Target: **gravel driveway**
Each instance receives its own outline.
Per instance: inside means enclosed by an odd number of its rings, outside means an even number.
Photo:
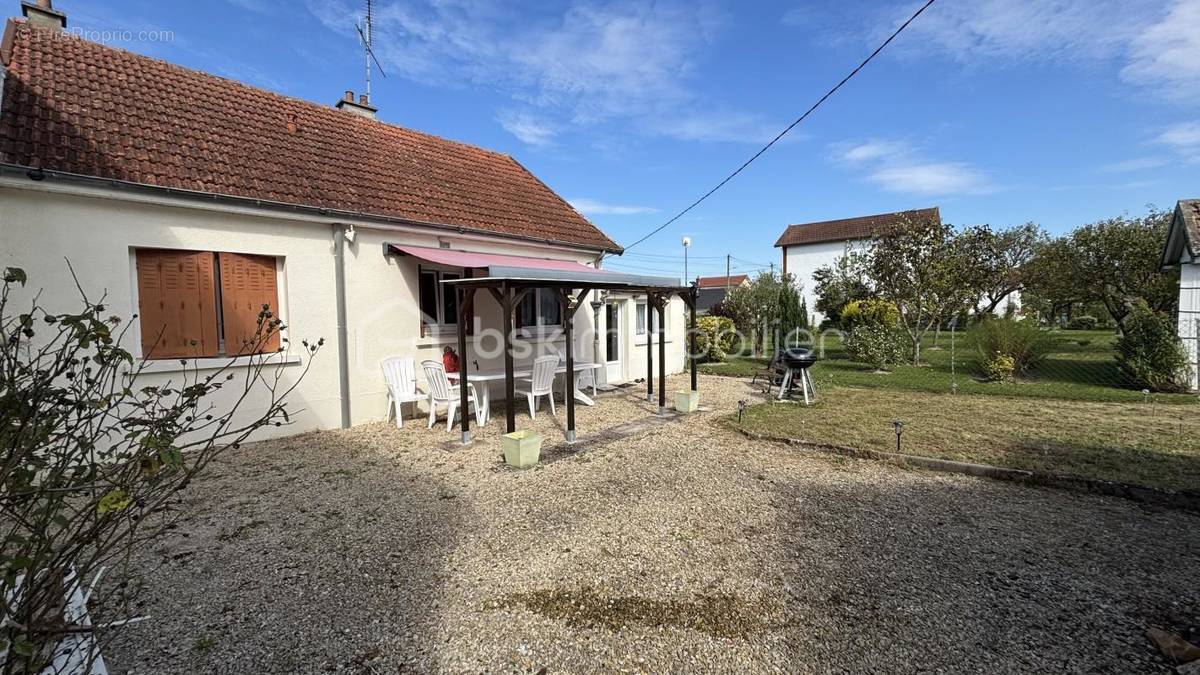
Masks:
[[[432,432],[416,419],[401,430],[381,424],[248,445],[226,455],[185,496],[186,520],[169,539],[140,557],[141,610],[153,620],[119,629],[106,657],[116,673],[464,672],[719,671],[980,671],[1162,672],[1170,668],[1142,635],[1148,625],[1185,629],[1200,625],[1200,517],[1114,499],[917,471],[750,441],[714,422],[751,395],[743,380],[702,377],[702,400],[713,412],[659,421],[634,388],[602,395],[598,407],[578,409],[581,444],[569,453],[544,450],[544,464],[529,471],[508,470],[499,459],[500,411],[471,447],[458,448],[442,423]],[[546,411],[537,420],[552,445],[563,437]],[[624,433],[599,433],[624,419],[643,422]]]

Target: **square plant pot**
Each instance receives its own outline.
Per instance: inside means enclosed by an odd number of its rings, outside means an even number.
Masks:
[[[506,463],[517,468],[525,468],[537,464],[539,460],[542,437],[538,432],[531,430],[522,430],[503,435],[501,439],[503,452]]]
[[[675,407],[678,412],[687,413],[692,413],[698,411],[699,401],[699,391],[677,391],[675,394]]]

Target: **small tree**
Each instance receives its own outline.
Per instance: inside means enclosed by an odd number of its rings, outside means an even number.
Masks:
[[[785,348],[792,345],[800,336],[802,331],[807,329],[806,311],[803,305],[800,294],[792,281],[791,275],[787,275],[781,288],[779,297],[778,346]]]
[[[780,293],[783,283],[781,276],[772,271],[761,273],[749,282],[732,288],[722,303],[722,314],[732,319],[739,330],[752,335],[754,352],[758,354],[762,352],[764,336],[777,324],[780,308]]]
[[[864,273],[862,262],[863,253],[848,245],[843,255],[832,264],[820,267],[813,272],[814,290],[816,298],[814,308],[821,313],[833,324],[840,325],[840,312],[848,303],[873,297],[873,290]]]
[[[953,316],[979,296],[979,277],[978,252],[968,237],[958,236],[950,225],[935,219],[907,219],[901,223],[876,233],[862,261],[863,271],[879,296],[893,303],[898,310],[900,327],[909,337],[911,363],[919,364],[921,339],[931,329]]]
[[[0,302],[0,518],[4,546],[0,553],[0,647],[9,650],[5,673],[37,673],[49,663],[66,636],[103,630],[103,626],[75,625],[65,611],[67,595],[105,566],[123,559],[164,532],[174,518],[165,508],[224,448],[235,447],[263,427],[288,423],[290,417],[284,400],[308,370],[310,358],[296,378],[285,384],[281,366],[270,366],[265,357],[250,357],[250,365],[184,372],[175,380],[161,385],[144,385],[145,360],[137,360],[121,346],[130,325],[107,313],[102,299],[93,302],[80,290],[84,307],[76,313],[51,313],[35,298],[24,312],[14,311],[15,289],[27,283],[24,271],[10,267],[4,273]],[[264,305],[251,346],[260,350],[283,325]],[[95,597],[114,595],[117,605],[129,607],[122,578]],[[229,395],[230,404],[219,407],[210,400],[218,390]],[[256,411],[248,415],[236,415],[252,396]],[[91,651],[77,658],[89,664],[96,655]],[[304,347],[311,358],[321,342]]]
[[[979,268],[979,282],[983,303],[978,309],[981,315],[992,314],[1000,304],[1013,293],[1022,288],[1025,268],[1034,257],[1038,244],[1047,239],[1039,227],[1032,222],[1005,230],[996,231],[985,225],[969,228],[964,234],[976,249]]]
[[[1075,254],[1069,237],[1043,240],[1035,245],[1034,254],[1022,269],[1022,306],[1036,312],[1041,320],[1050,324],[1058,324],[1061,316],[1065,314],[1069,320],[1074,306],[1084,301],[1089,289],[1082,288],[1075,276],[1072,260]]]
[[[1178,297],[1179,270],[1164,272],[1160,270],[1160,259],[1172,213],[1151,208],[1146,215],[1139,218],[1122,216],[1087,225],[1072,232],[1067,257],[1058,263],[1068,265],[1069,274],[1079,293],[1086,298],[1101,302],[1124,334],[1125,320],[1138,299],[1144,301],[1151,310],[1165,313],[1174,310]]]

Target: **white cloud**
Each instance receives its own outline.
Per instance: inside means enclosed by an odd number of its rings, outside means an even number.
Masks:
[[[1100,173],[1120,173],[1133,172],[1147,170],[1161,167],[1169,163],[1169,158],[1161,156],[1145,156],[1123,160],[1102,165],[1096,169]]]
[[[907,143],[900,141],[878,140],[873,140],[856,144],[838,144],[834,146],[839,160],[849,163],[856,163],[908,154],[911,150]]]
[[[1116,63],[1121,80],[1174,102],[1193,102],[1200,99],[1200,0],[984,0],[961,0],[951,3],[937,3],[912,24],[895,47],[908,54],[936,51],[971,65],[985,60],[1045,63],[1051,61],[1087,64]],[[871,40],[892,31],[901,17],[906,18],[916,7],[910,4],[903,12],[892,10],[876,21]]]
[[[561,120],[557,127],[589,125],[610,120],[628,121],[642,133],[699,141],[760,141],[772,126],[755,115],[702,107],[690,84],[698,54],[709,44],[723,21],[708,1],[665,0],[661,2],[578,0],[565,9],[544,5],[515,5],[501,0],[394,0],[380,3],[375,12],[375,50],[389,71],[433,86],[466,86],[492,88],[521,107],[537,110],[541,118]],[[353,19],[360,11],[345,0],[308,1],[308,10],[328,27],[349,37],[354,35]],[[546,141],[546,134],[525,135],[536,143]]]
[[[1200,17],[1200,0],[1176,0],[1162,19],[1144,28],[1133,38],[1130,47],[1129,62],[1121,71],[1122,78],[1131,83],[1149,87],[1159,92],[1167,99],[1179,102],[1192,102],[1200,99]]]
[[[552,123],[525,112],[501,111],[497,118],[502,127],[522,142],[531,145],[540,146],[551,145],[558,130]]]
[[[1200,121],[1194,121],[1174,125],[1167,128],[1154,139],[1156,143],[1166,146],[1174,151],[1181,153],[1189,153],[1200,150]]]
[[[987,57],[1015,58],[1041,61],[1049,58],[1078,59],[1116,56],[1147,22],[1147,3],[1122,0],[960,0],[952,3],[936,3],[909,27],[902,44],[918,49],[938,48],[963,61]],[[904,8],[903,12],[892,10],[877,31],[892,32],[900,15],[906,18],[916,9],[915,5]]]
[[[853,143],[835,143],[830,146],[831,154],[835,161],[849,168],[864,171],[866,179],[887,191],[925,196],[947,196],[959,194],[986,194],[996,190],[986,173],[964,162],[930,160],[922,156],[918,149],[905,140],[873,139],[865,142]]]
[[[982,194],[995,191],[987,177],[981,172],[964,163],[952,162],[908,163],[900,162],[869,172],[867,179],[888,191],[894,192],[927,196],[945,196],[957,194]]]
[[[611,204],[584,198],[577,198],[568,200],[572,207],[581,213],[588,215],[636,215],[656,213],[658,209],[652,207]]]

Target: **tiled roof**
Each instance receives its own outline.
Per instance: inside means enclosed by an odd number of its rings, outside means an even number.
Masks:
[[[836,220],[790,225],[775,243],[776,247],[870,238],[875,231],[893,226],[905,219],[917,220],[926,219],[933,219],[940,223],[940,213],[937,207],[921,209]]]
[[[619,250],[618,245],[509,156],[380,122],[322,105],[285,96],[10,19],[0,57],[7,69],[0,109],[0,162],[149,185],[339,210],[608,250]]]
[[[698,284],[699,288],[724,288],[726,285],[726,276],[716,276],[714,277],[698,277]],[[731,287],[740,285],[748,280],[748,275],[743,274],[739,275],[732,275],[728,277],[728,285]]]

